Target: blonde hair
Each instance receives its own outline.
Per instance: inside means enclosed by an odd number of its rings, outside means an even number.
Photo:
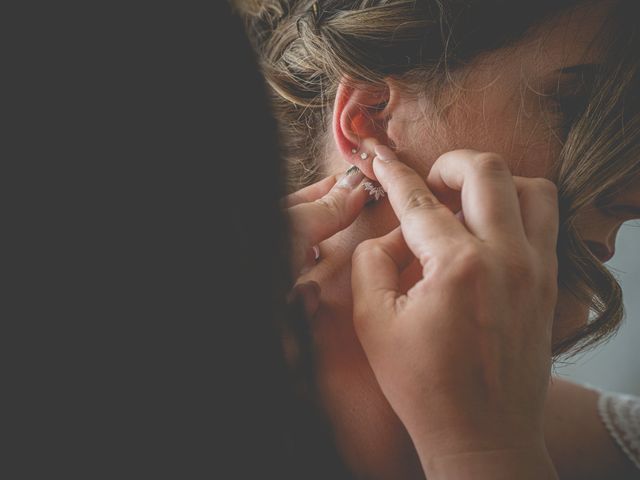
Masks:
[[[471,62],[477,55],[510,45],[544,20],[575,6],[593,2],[588,0],[531,0],[527,2],[510,2],[501,0],[237,0],[237,6],[242,10],[265,76],[272,89],[274,111],[279,124],[282,150],[288,166],[290,191],[314,181],[318,177],[319,158],[323,158],[328,124],[337,88],[342,78],[382,85],[385,78],[392,77],[411,93],[424,94],[426,84],[434,99],[449,82],[452,74]],[[568,131],[561,155],[552,172],[560,193],[561,229],[558,247],[560,284],[594,312],[595,316],[587,325],[554,345],[554,354],[580,351],[605,339],[615,331],[623,317],[621,289],[613,276],[591,253],[578,235],[574,225],[576,214],[595,202],[603,202],[625,183],[638,177],[640,170],[638,96],[638,35],[632,12],[634,0],[619,0],[608,19],[615,28],[608,28],[608,63],[599,69],[591,97]]]

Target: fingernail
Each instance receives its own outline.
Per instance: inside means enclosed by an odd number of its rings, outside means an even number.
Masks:
[[[356,188],[360,184],[364,178],[364,175],[357,166],[353,166],[348,169],[344,175],[340,180],[337,185],[340,188],[344,188],[352,190]]]
[[[396,159],[395,153],[388,147],[384,145],[376,145],[374,149],[379,160],[385,163],[390,163]]]
[[[318,246],[317,245],[312,247],[314,256],[314,260],[318,261],[317,260],[320,258],[320,251]]]

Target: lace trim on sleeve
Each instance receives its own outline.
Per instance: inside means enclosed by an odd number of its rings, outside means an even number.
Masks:
[[[640,468],[640,397],[630,395],[606,392],[601,392],[598,402],[598,408],[599,414],[605,426],[613,438],[623,451],[639,470]]]

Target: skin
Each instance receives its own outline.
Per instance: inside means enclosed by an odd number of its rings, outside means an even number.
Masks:
[[[427,478],[557,478],[546,448],[542,426],[542,410],[550,371],[551,327],[556,296],[557,263],[555,254],[558,222],[557,193],[552,181],[512,176],[501,156],[461,149],[441,156],[432,167],[426,182],[386,147],[377,147],[373,167],[402,226],[381,238],[361,243],[353,257],[354,325],[381,389],[410,434]],[[422,268],[421,277],[406,293],[400,286],[399,276],[410,259],[417,258]],[[464,221],[434,195],[451,197],[460,192]]]
[[[565,77],[558,73],[559,68],[597,61],[601,54],[590,48],[608,8],[608,2],[600,2],[549,22],[533,35],[513,48],[485,55],[468,69],[464,82],[463,100],[455,103],[446,114],[446,122],[437,123],[428,103],[406,96],[391,79],[386,90],[340,86],[334,111],[334,135],[325,167],[328,174],[343,171],[351,164],[357,164],[369,178],[377,178],[370,158],[364,161],[350,152],[353,147],[369,152],[376,143],[396,145],[399,159],[425,179],[434,163],[443,153],[462,148],[495,153],[505,160],[512,174],[524,177],[545,177],[560,151],[558,119],[551,106],[539,93],[549,92]],[[317,240],[329,238],[320,244],[320,261],[300,278],[300,284],[313,281],[321,290],[318,308],[310,325],[313,333],[318,387],[321,401],[335,432],[338,445],[351,469],[366,478],[423,478],[420,460],[410,436],[382,391],[355,331],[352,318],[351,277],[352,256],[357,246],[367,239],[382,236],[399,226],[396,214],[386,199],[367,206],[355,221],[346,214],[336,225],[341,232],[331,237],[329,231],[306,238],[304,251]],[[567,382],[555,381],[549,390],[544,423],[547,445],[561,478],[631,478],[633,470],[603,429],[595,414],[596,394]],[[634,218],[634,214],[617,215],[595,209],[584,212],[578,223],[582,237],[614,248],[616,232],[624,221]],[[587,309],[566,292],[559,291],[553,326],[553,338],[558,339],[586,321]],[[640,188],[636,183],[616,197],[616,205],[640,207]],[[420,264],[415,262],[401,274],[400,282],[405,290],[418,281],[421,274]],[[350,193],[353,211],[357,211],[363,202],[361,193]],[[379,104],[382,97],[388,103],[383,113],[366,107]],[[575,457],[567,453],[577,449],[583,454]],[[450,205],[455,204],[456,198],[446,198]],[[570,398],[572,409],[564,408]]]

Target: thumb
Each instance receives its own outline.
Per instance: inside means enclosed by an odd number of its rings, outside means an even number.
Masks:
[[[354,308],[354,324],[356,332],[366,351],[370,348],[374,348],[382,332],[386,331],[391,325],[390,319],[394,318],[398,298],[403,295],[400,288],[400,274],[414,257],[403,238],[400,227],[383,237],[366,241],[359,245],[354,254],[352,261],[352,284]]]
[[[304,266],[306,261],[311,257],[310,250],[316,245],[346,228],[353,223],[360,213],[368,200],[368,193],[360,186],[365,178],[361,171],[356,167],[351,167],[343,176],[325,195],[310,202],[300,203],[287,210],[292,232],[293,266],[294,272],[299,272]]]

